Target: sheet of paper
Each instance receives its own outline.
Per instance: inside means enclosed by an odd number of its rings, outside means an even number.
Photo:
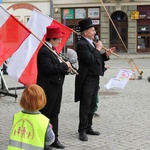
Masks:
[[[104,86],[108,89],[113,88],[116,87],[114,88],[119,88],[124,89],[126,85],[133,73],[132,71],[124,69],[123,69],[121,70],[120,70],[116,77],[117,78],[111,78],[110,81]]]

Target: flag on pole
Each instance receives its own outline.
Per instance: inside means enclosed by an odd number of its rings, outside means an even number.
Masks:
[[[10,57],[20,46],[25,39],[29,36],[31,32],[20,22],[13,16],[10,14],[0,5],[0,65],[2,65],[4,61]]]
[[[25,85],[28,85],[36,83],[37,77],[37,55],[39,50],[42,45],[41,41],[45,41],[44,36],[46,32],[46,27],[53,24],[59,24],[65,34],[59,46],[58,44],[57,50],[58,52],[62,52],[61,51],[68,39],[72,31],[71,29],[56,21],[54,19],[47,16],[36,10],[33,10],[32,14],[27,24],[27,26],[32,32],[32,34],[30,35],[13,55],[10,59],[9,61],[8,68],[8,72],[9,76],[21,83]],[[35,34],[36,36],[36,37],[34,36]],[[36,38],[37,36],[38,38],[38,39]]]

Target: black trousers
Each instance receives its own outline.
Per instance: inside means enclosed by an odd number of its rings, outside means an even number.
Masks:
[[[55,140],[57,140],[58,136],[58,132],[59,116],[60,111],[62,96],[62,85],[59,85],[55,83],[51,83],[49,86],[47,91],[45,91],[47,99],[47,103],[45,107],[39,111],[50,119],[50,123],[52,124],[54,133],[55,135]]]
[[[87,132],[85,131],[89,129],[92,127],[92,122],[94,111],[96,104],[97,93],[99,89],[99,76],[87,76],[82,89],[81,96],[79,111],[79,126],[78,130],[79,132],[83,131]]]

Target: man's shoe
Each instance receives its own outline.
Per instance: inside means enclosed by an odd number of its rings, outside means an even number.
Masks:
[[[96,113],[95,112],[93,116],[95,117],[99,117],[100,115]]]
[[[8,72],[4,71],[3,73],[4,75],[8,75]]]
[[[96,131],[95,131],[91,128],[92,129],[88,129],[86,132],[87,134],[92,135],[100,135],[100,132]]]
[[[56,140],[55,142],[51,144],[51,148],[52,147],[60,149],[64,149],[66,147],[62,145],[59,140]]]
[[[88,141],[88,138],[85,132],[84,133],[83,131],[79,133],[79,139],[82,141]]]

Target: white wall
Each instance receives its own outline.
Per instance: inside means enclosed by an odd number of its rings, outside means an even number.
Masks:
[[[29,18],[32,12],[31,10],[27,9],[22,9],[24,8],[14,10],[13,8],[12,8],[8,10],[9,12],[10,13],[17,17],[22,23],[26,24],[27,18]],[[35,6],[39,9],[40,9],[43,14],[49,15],[50,13],[50,2],[48,1],[43,2],[43,1],[41,2],[36,2],[28,3],[33,5]],[[17,2],[15,3],[10,3],[10,0],[9,3],[4,3],[4,2],[1,4],[6,10],[11,6],[14,4],[17,4]]]
[[[84,3],[88,5],[90,3],[101,3],[101,0],[69,0],[71,1],[65,0],[53,0],[53,3],[56,4],[61,4],[59,5],[64,4],[77,4]],[[105,4],[109,2],[110,3],[118,3],[116,2],[125,3],[131,3],[131,0],[102,0],[103,2],[107,2]],[[142,6],[143,2],[150,2],[150,0],[134,0],[134,3],[139,2],[140,2]]]
[[[92,3],[96,2],[96,3],[101,1],[99,0],[69,0],[71,1],[65,0],[53,0],[53,3],[56,4],[66,4],[64,3],[68,4],[72,4],[70,3],[75,4],[73,3],[77,4],[84,3],[89,4],[87,3]]]

